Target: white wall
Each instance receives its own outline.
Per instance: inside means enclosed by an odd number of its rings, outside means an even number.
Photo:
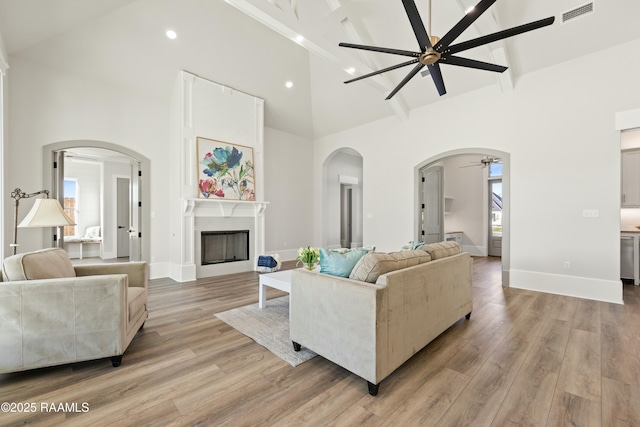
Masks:
[[[441,161],[444,168],[444,191],[445,197],[450,198],[451,208],[449,212],[445,212],[444,224],[446,232],[460,231],[464,233],[462,245],[464,249],[474,255],[487,255],[487,235],[488,207],[484,200],[487,196],[487,188],[486,169],[479,166],[468,167],[478,161],[484,156],[474,156],[455,156]]]
[[[169,242],[168,223],[168,195],[166,190],[169,179],[167,172],[170,159],[167,155],[169,135],[169,100],[157,99],[92,80],[83,74],[73,75],[23,60],[18,57],[11,57],[9,76],[10,115],[9,138],[11,142],[6,151],[6,157],[12,160],[6,164],[6,188],[21,187],[26,193],[42,189],[44,180],[42,174],[42,146],[60,141],[79,140],[97,140],[124,146],[149,158],[151,162],[151,210],[157,214],[151,220],[151,261],[150,276],[156,277],[155,263],[168,261]],[[38,249],[44,247],[43,233],[37,229],[23,229],[19,234],[20,252]],[[20,218],[26,215],[32,205],[32,200],[24,200],[20,208]],[[4,229],[10,236],[12,215],[5,215]],[[4,239],[6,252],[9,239]]]
[[[593,73],[593,64],[598,62],[598,53],[518,78],[513,92],[501,94],[497,85],[458,97],[444,98],[435,104],[412,111],[410,120],[403,122],[391,117],[317,140],[314,148],[315,204],[321,206],[322,165],[331,152],[342,147],[355,148],[364,157],[364,243],[374,242],[381,250],[396,250],[412,235],[415,218],[413,168],[423,160],[451,150],[473,147],[501,150],[511,155],[511,253],[510,272],[511,286],[618,302],[623,301],[619,274],[619,245],[620,139],[614,125],[615,113],[639,107],[640,99],[638,41],[607,50],[607,73]],[[599,218],[582,218],[582,209],[599,209]],[[562,269],[565,261],[571,262],[571,270]],[[320,237],[323,230],[317,225],[316,236]],[[424,90],[433,90],[426,81]]]
[[[320,244],[313,241],[314,213],[313,207],[312,140],[271,128],[265,128],[264,183],[264,198],[269,204],[265,212],[265,249],[268,254],[278,253],[283,260],[297,258],[297,248]]]
[[[2,36],[0,33],[0,259],[4,259],[5,255],[5,245],[1,242],[5,242],[5,219],[6,215],[5,206],[11,207],[5,201],[7,193],[5,186],[5,142],[7,139],[8,105],[7,80],[6,72],[8,65],[8,57]]]

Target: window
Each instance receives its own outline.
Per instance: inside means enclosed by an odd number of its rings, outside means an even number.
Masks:
[[[491,162],[489,166],[489,177],[501,177],[502,175],[502,164],[500,163],[495,163]]]
[[[73,179],[64,179],[64,211],[76,225],[72,226],[64,226],[64,236],[76,236],[79,215],[78,206],[78,187],[77,180]]]

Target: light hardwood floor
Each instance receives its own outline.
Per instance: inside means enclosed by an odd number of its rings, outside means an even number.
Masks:
[[[284,425],[309,426],[321,425],[448,426],[563,425],[589,426],[640,425],[640,288],[624,285],[625,306],[501,287],[500,282],[500,262],[491,258],[474,259],[474,308],[471,320],[458,322],[381,383],[378,397],[368,395],[366,382],[319,356],[294,368],[212,315],[219,311],[258,302],[258,274],[245,273],[180,284],[164,278],[150,282],[150,317],[125,354],[120,368],[112,368],[108,359],[18,373],[0,375],[0,402],[37,403],[37,413],[0,413],[0,425],[107,425],[130,426],[155,425],[240,425],[255,426]],[[77,403],[79,412],[41,412],[41,403]],[[269,298],[284,294],[270,289]],[[88,412],[81,412],[83,401],[88,405]]]

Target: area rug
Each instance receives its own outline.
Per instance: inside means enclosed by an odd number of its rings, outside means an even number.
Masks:
[[[289,296],[282,297],[268,300],[265,309],[260,309],[257,303],[215,314],[215,316],[250,338],[293,366],[296,366],[318,355],[307,349],[303,348],[298,352],[294,351],[289,332]]]

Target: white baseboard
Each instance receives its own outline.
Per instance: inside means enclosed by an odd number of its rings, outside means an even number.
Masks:
[[[622,286],[621,282],[608,280],[544,273],[511,269],[509,273],[509,287],[516,288],[582,298],[612,303],[623,304],[623,299]]]
[[[188,264],[182,265],[175,263],[169,263],[169,277],[174,280],[178,282],[184,282],[189,281],[196,280],[196,268],[195,264]]]
[[[487,248],[485,247],[481,247],[473,245],[463,245],[461,249],[463,253],[464,252],[468,252],[472,256],[484,257],[487,256]]]
[[[285,249],[281,250],[268,251],[263,255],[272,255],[277,254],[280,256],[280,260],[283,261],[295,260],[298,256],[298,249]]]
[[[171,267],[171,263],[167,262],[155,262],[149,264],[149,279],[154,279],[161,278],[170,277]]]

